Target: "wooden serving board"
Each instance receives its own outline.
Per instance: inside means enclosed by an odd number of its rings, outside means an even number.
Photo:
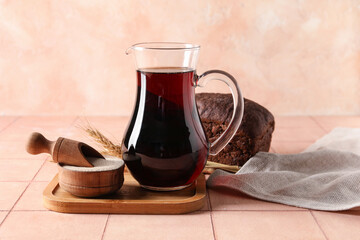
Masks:
[[[43,203],[46,208],[53,211],[67,213],[113,213],[136,214],[179,214],[186,213],[198,210],[204,206],[206,199],[206,184],[205,177],[202,173],[194,184],[182,190],[170,192],[157,192],[143,189],[131,175],[130,173],[125,171],[124,174],[125,182],[121,189],[115,194],[97,198],[80,198],[72,195],[59,187],[58,180],[58,175],[56,175],[43,192]]]

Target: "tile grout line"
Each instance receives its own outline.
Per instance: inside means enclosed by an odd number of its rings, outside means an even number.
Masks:
[[[213,239],[216,240],[216,238],[215,229],[213,221],[213,215],[211,210],[210,213],[210,217],[212,228],[213,235]]]
[[[24,194],[29,187],[31,183],[32,183],[36,176],[39,172],[43,166],[46,162],[46,161],[45,159],[43,163],[40,167],[36,173],[31,180],[32,181],[29,181],[23,192],[22,192],[16,201],[6,215],[1,223],[0,224],[0,228],[2,225],[13,210],[16,205]]]
[[[212,207],[210,199],[210,196],[208,188],[206,188],[206,190],[208,197],[208,204],[210,212],[210,219],[212,228],[213,238],[215,240],[216,240],[216,237],[214,224],[213,220]]]
[[[34,181],[34,180],[42,168],[45,164],[47,160],[50,157],[47,157],[43,162],[42,164],[31,180],[32,181],[29,181],[27,185],[23,191],[17,199],[16,201],[3,219],[0,223],[0,227],[1,227],[7,218],[14,209],[16,205],[29,187]],[[6,129],[8,127],[14,123],[19,119],[21,118],[20,116],[15,119],[9,124],[4,128],[0,130],[0,133]],[[77,121],[79,117],[77,115],[67,128],[67,132],[68,132],[73,124]],[[32,211],[31,209],[30,211]]]
[[[103,232],[102,233],[101,240],[105,239],[104,238],[108,223],[110,216],[110,214],[108,214],[107,217]]]
[[[325,129],[326,128],[322,126],[313,116],[309,116],[311,120],[312,119],[324,132],[325,130],[325,133],[329,132]]]
[[[6,181],[0,181],[1,182],[9,183],[10,181],[10,183],[14,182],[19,183],[30,182],[32,181],[25,181],[27,180],[22,181],[16,180],[18,181],[13,181],[10,180]],[[47,182],[45,181],[36,181],[39,182]],[[42,166],[41,164],[40,169]]]
[[[45,209],[41,210],[39,209],[35,209],[31,210],[27,209],[28,210],[24,209],[20,209],[20,210],[13,209],[12,212],[46,212],[49,210]]]
[[[13,124],[21,118],[22,117],[18,116],[16,118],[3,128],[1,130],[0,128],[0,133],[7,129],[7,128]]]
[[[44,161],[34,176],[31,180],[30,183],[37,182],[41,182],[39,181],[33,181],[37,178],[36,177],[44,166],[48,160],[49,156],[44,160]],[[48,181],[41,181],[44,182],[50,182]]]
[[[0,161],[5,160],[19,160],[34,161],[45,160],[49,157],[48,156],[42,159],[38,158],[31,159],[24,157],[0,157]]]
[[[80,119],[79,115],[78,117],[77,115],[75,118],[71,123],[67,130],[71,130],[70,129],[72,126],[76,126],[74,124],[76,123],[78,119]]]
[[[310,210],[310,213],[316,223],[318,227],[322,233],[326,240],[328,240],[328,238],[324,231],[318,222],[315,216],[314,215],[312,210]]]
[[[25,188],[16,201],[10,209],[0,224],[0,228],[10,214],[14,209],[14,208],[24,194],[31,184],[46,162],[47,161],[47,157],[43,162],[42,164],[32,178],[30,182],[26,181],[23,182],[28,182],[27,186]],[[4,130],[11,125],[20,119],[22,118],[19,116],[7,126],[4,129],[0,130],[0,132]]]
[[[13,205],[6,215],[3,220],[0,224],[0,229],[2,225],[10,214],[14,208],[15,206],[23,195],[28,188],[30,186],[31,182],[28,182],[28,183],[24,190]]]

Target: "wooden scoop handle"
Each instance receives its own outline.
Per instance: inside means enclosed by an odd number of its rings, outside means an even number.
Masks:
[[[44,153],[53,154],[54,147],[56,143],[56,141],[51,141],[47,139],[41,134],[37,132],[33,132],[35,133],[32,133],[28,142],[27,145],[26,149],[28,153],[36,155],[37,154]]]
[[[100,153],[88,145],[84,143],[60,137],[55,141],[50,141],[41,134],[35,131],[30,137],[26,148],[28,153],[33,154],[47,153],[51,155],[53,161],[57,163],[70,165],[74,166],[85,167],[93,167],[92,163],[88,162],[88,158],[104,158]]]

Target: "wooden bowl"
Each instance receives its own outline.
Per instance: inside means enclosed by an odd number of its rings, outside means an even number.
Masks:
[[[113,193],[120,189],[123,184],[124,180],[124,160],[118,160],[114,161],[110,160],[103,160],[110,164],[103,167],[96,167],[91,168],[85,167],[80,167],[65,165],[60,163],[58,164],[59,178],[59,184],[61,188],[70,193],[76,196],[81,197],[96,197]],[[115,164],[111,165],[112,161]]]

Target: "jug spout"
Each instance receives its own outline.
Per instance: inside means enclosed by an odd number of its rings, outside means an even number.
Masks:
[[[133,51],[133,46],[129,47],[128,49],[126,49],[125,53],[126,55],[130,55]]]

